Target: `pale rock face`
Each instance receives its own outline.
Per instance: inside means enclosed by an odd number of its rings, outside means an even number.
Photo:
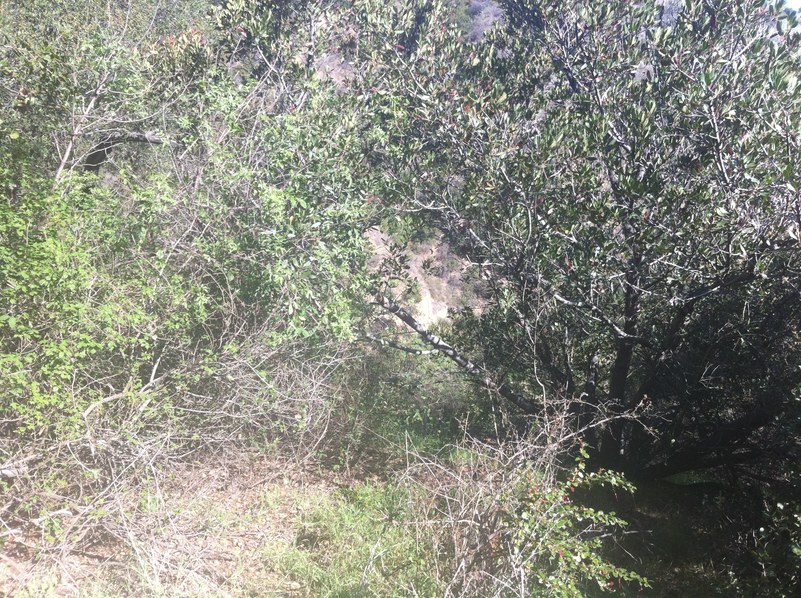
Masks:
[[[329,52],[316,59],[315,64],[315,77],[321,81],[332,81],[340,92],[346,91],[351,81],[355,78],[356,72],[352,64],[346,60],[337,52]]]
[[[467,35],[468,40],[472,42],[477,42],[481,40],[488,29],[503,17],[503,12],[499,5],[493,0],[472,0],[468,9],[468,13],[471,18],[471,23],[470,30]]]
[[[682,3],[678,0],[660,0],[662,1],[657,3],[662,6],[663,13],[662,14],[662,24],[665,26],[671,26],[675,23],[682,8]]]
[[[436,237],[422,242],[407,250],[408,262],[407,273],[416,284],[419,298],[417,302],[410,306],[413,313],[420,323],[427,327],[437,322],[449,319],[449,309],[457,309],[463,304],[468,286],[463,279],[463,273],[468,265],[467,261],[455,255],[443,239]],[[371,270],[376,271],[390,254],[389,248],[390,242],[388,236],[377,229],[369,229],[365,235],[374,248],[374,255],[368,265]],[[434,270],[426,266],[429,259],[437,266]],[[475,298],[471,303],[477,303],[472,308],[480,308]]]

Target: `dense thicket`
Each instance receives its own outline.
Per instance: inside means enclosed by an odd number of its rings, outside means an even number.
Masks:
[[[459,338],[499,381],[509,381],[533,401],[532,412],[561,397],[571,400],[579,424],[629,414],[587,434],[597,448],[599,463],[645,476],[661,476],[693,468],[792,457],[800,376],[798,196],[799,137],[798,38],[793,15],[760,3],[631,3],[501,2],[508,18],[477,44],[465,44],[439,25],[444,16],[424,20],[414,49],[393,33],[405,17],[395,6],[371,15],[396,50],[377,78],[375,104],[396,114],[387,128],[390,145],[374,154],[377,165],[393,175],[387,194],[404,211],[421,213],[482,270],[493,289],[493,299],[480,314],[463,314],[456,322]]]
[[[143,407],[143,418],[159,420],[191,391],[206,397],[210,388],[239,397],[239,368],[258,368],[269,354],[311,335],[319,341],[350,337],[355,305],[366,293],[359,267],[364,257],[362,234],[370,209],[353,193],[354,161],[342,153],[359,149],[341,144],[347,126],[339,122],[336,95],[323,91],[303,107],[309,81],[293,82],[288,68],[271,77],[233,79],[229,70],[236,66],[216,56],[230,46],[211,27],[207,32],[191,25],[204,15],[183,6],[151,14],[144,5],[96,11],[90,1],[82,12],[71,6],[68,18],[44,25],[30,3],[9,6],[4,14],[3,77],[6,108],[2,138],[7,201],[2,205],[2,354],[3,416],[5,432],[63,437],[79,434],[97,408],[116,409],[118,404],[161,406],[152,413]],[[232,401],[232,409],[268,400],[265,389],[246,399]],[[166,401],[144,400],[153,391]]]
[[[282,2],[254,0],[54,3],[38,1],[0,4],[0,452],[0,488],[11,491],[5,511],[22,521],[59,507],[40,480],[77,463],[64,495],[86,499],[86,512],[123,477],[194,450],[283,442],[315,450],[367,405],[380,410],[414,408],[411,392],[386,391],[388,379],[432,382],[445,371],[427,362],[380,360],[363,341],[384,334],[383,345],[420,353],[387,322],[392,313],[461,367],[483,392],[472,395],[460,384],[443,393],[449,406],[425,405],[428,418],[468,413],[485,419],[499,396],[513,401],[498,437],[517,435],[525,450],[501,461],[474,504],[461,479],[440,494],[471,505],[473,548],[443,547],[454,560],[447,592],[503,595],[514,579],[524,590],[569,595],[627,573],[599,559],[601,528],[617,518],[563,506],[566,490],[587,481],[621,484],[616,473],[590,473],[586,467],[619,471],[646,480],[697,469],[751,474],[789,505],[794,500],[801,384],[801,250],[799,33],[794,13],[758,0],[605,2],[544,1],[446,2],[438,0]],[[429,331],[414,320],[403,243],[436,230],[489,289],[483,301],[451,313],[451,323]],[[766,514],[781,553],[764,557],[781,584],[795,583],[798,552],[796,508]],[[536,453],[551,466],[579,445],[578,470],[558,485],[530,465]],[[368,267],[371,249],[364,233],[377,226],[392,237],[393,249],[380,267]]]

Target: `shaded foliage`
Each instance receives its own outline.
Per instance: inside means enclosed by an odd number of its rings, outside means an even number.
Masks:
[[[774,456],[789,449],[784,414],[793,412],[799,382],[798,335],[797,109],[798,33],[790,31],[796,17],[779,9],[743,1],[723,11],[689,4],[666,21],[660,3],[615,3],[591,8],[580,3],[504,2],[507,20],[478,45],[465,45],[432,22],[426,47],[409,59],[389,58],[392,77],[382,74],[374,101],[394,115],[387,129],[390,144],[380,155],[379,166],[397,174],[386,192],[404,208],[439,226],[455,246],[482,268],[494,291],[494,299],[479,317],[465,320],[459,336],[484,362],[529,393],[573,397],[580,422],[648,407],[639,424],[616,421],[592,439],[604,464],[650,475]],[[400,11],[386,9],[386,37],[401,23]]]

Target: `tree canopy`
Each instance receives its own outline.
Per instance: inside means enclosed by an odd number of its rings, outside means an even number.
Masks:
[[[384,125],[390,143],[377,151],[376,164],[388,173],[387,202],[440,228],[452,244],[482,269],[494,292],[483,312],[459,315],[456,336],[498,379],[512,382],[541,408],[551,399],[568,398],[580,423],[637,412],[637,421],[620,420],[590,433],[603,464],[657,477],[683,470],[787,454],[793,442],[799,384],[799,181],[799,38],[794,15],[759,2],[715,3],[640,3],[502,2],[507,18],[477,43],[467,44],[427,12],[415,49],[392,37],[405,15],[396,5],[382,13],[391,56],[376,78],[374,102],[394,116]]]

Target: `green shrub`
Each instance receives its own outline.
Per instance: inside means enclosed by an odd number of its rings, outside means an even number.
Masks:
[[[549,596],[567,597],[580,596],[593,589],[613,591],[626,581],[650,588],[649,582],[635,572],[615,565],[605,559],[603,538],[628,524],[613,512],[607,512],[574,502],[572,496],[576,490],[609,486],[628,492],[634,492],[634,487],[621,476],[611,471],[587,472],[585,468],[586,452],[582,447],[576,467],[565,480],[552,485],[542,483],[532,471],[520,477],[522,494],[519,505],[507,523],[513,531],[517,553],[537,589],[532,595],[537,595],[541,592]]]

